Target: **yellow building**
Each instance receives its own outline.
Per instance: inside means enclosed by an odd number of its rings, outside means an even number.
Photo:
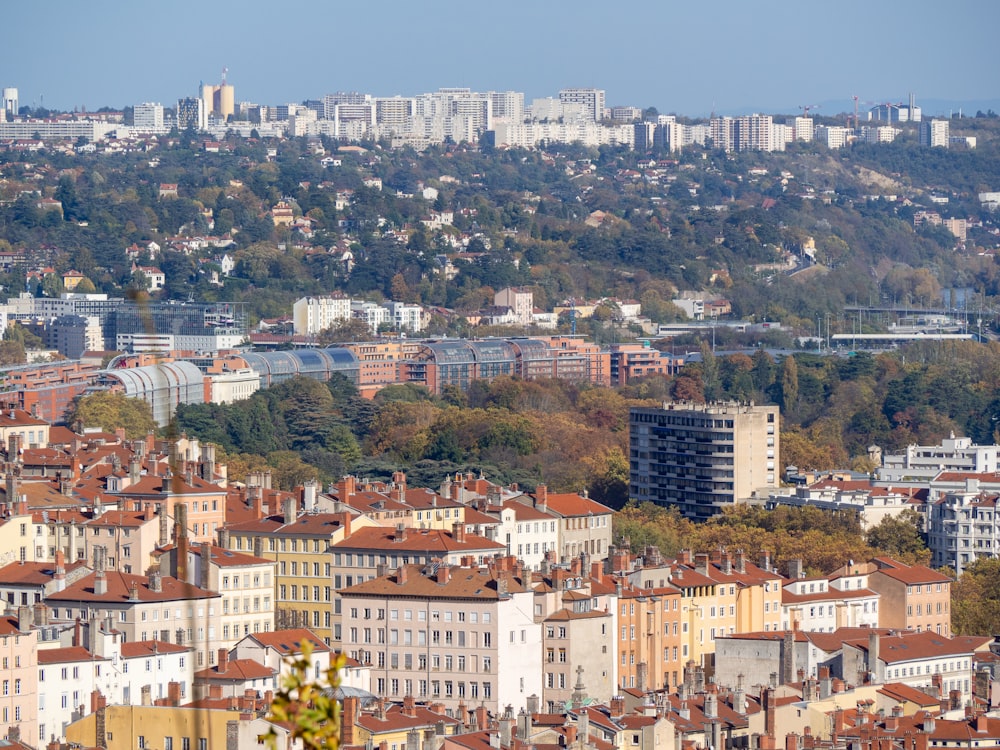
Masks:
[[[681,648],[685,663],[689,659],[708,667],[715,653],[715,637],[737,633],[779,630],[781,620],[781,576],[766,569],[747,562],[742,553],[731,556],[724,552],[709,555],[684,552],[672,573],[671,584],[681,589]]]
[[[232,525],[222,536],[228,537],[228,548],[277,562],[275,597],[275,629],[280,630],[291,628],[309,628],[329,645],[332,635],[331,546],[349,537],[353,529],[374,526],[374,522],[364,517],[353,517],[348,513],[312,513],[299,516],[295,499],[286,499],[281,513]]]
[[[242,710],[238,701],[234,698],[231,702],[213,701],[221,706],[140,706],[112,705],[103,707],[66,727],[66,740],[73,747],[101,747],[107,750],[204,750],[227,747],[227,726],[234,721],[241,737],[250,734],[255,738],[264,734],[273,725]],[[285,748],[285,744],[279,742],[278,747]]]
[[[432,734],[436,736],[448,736],[456,734],[459,726],[459,720],[448,715],[442,703],[416,703],[412,696],[405,696],[401,704],[386,705],[384,699],[379,698],[372,711],[361,712],[359,699],[355,697],[345,697],[341,721],[341,745],[348,746],[388,747],[407,748],[409,734],[415,730],[422,737]]]

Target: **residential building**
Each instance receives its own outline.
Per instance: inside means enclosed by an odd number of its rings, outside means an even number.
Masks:
[[[162,105],[158,103],[142,103],[134,106],[133,111],[133,128],[136,132],[147,133],[159,133],[166,132],[164,121],[164,110]]]
[[[353,658],[373,665],[373,692],[397,700],[405,696],[437,700],[454,713],[461,705],[483,705],[494,714],[507,705],[523,708],[529,695],[541,695],[542,625],[533,618],[533,594],[519,568],[508,566],[451,565],[445,561],[434,566],[402,564],[393,572],[339,590],[345,614],[342,650]]]
[[[921,121],[919,129],[919,142],[921,146],[932,147],[939,147],[948,148],[950,144],[950,125],[948,120],[933,119]]]
[[[839,589],[826,577],[805,578],[801,574],[801,561],[791,561],[790,566],[790,579],[784,583],[782,594],[782,617],[781,628],[785,630],[794,629],[806,631],[832,632],[842,627],[879,627],[879,594],[867,588]]]
[[[1000,470],[1000,445],[976,445],[967,437],[957,437],[953,434],[948,438],[943,439],[939,445],[927,446],[909,445],[903,453],[882,455],[882,465],[877,470],[878,482],[900,484],[908,481],[931,480],[942,471],[990,474]]]
[[[875,683],[897,682],[919,689],[948,696],[955,690],[963,703],[971,696],[972,663],[976,653],[988,651],[989,636],[948,638],[929,631],[918,633],[895,633],[885,636],[874,630],[867,637],[844,641],[842,659],[844,677],[860,685],[863,680]]]
[[[191,545],[186,537],[180,536],[174,544],[159,550],[159,572],[197,585],[202,589],[218,592],[221,596],[220,628],[218,641],[220,649],[228,649],[238,640],[251,633],[269,632],[275,629],[275,578],[277,563],[272,560],[223,548],[204,542],[199,545]]]
[[[513,309],[517,325],[528,326],[532,324],[533,300],[533,293],[528,289],[509,287],[496,292],[494,299],[494,306],[505,306]]]
[[[605,113],[605,90],[593,88],[567,88],[559,91],[559,101],[563,104],[578,105],[582,106],[584,116],[588,121],[598,122],[604,119]]]
[[[952,578],[922,565],[909,566],[889,558],[874,558],[869,564],[868,587],[881,595],[879,626],[886,627],[931,632],[944,636],[951,636],[951,603],[950,589]]]
[[[611,581],[597,582],[583,578],[582,558],[576,558],[570,569],[556,568],[536,591],[536,608],[541,598],[550,599],[542,604],[543,647],[545,659],[541,666],[544,679],[541,701],[549,713],[572,703],[577,696],[584,695],[599,701],[608,700],[617,692],[616,667],[619,651],[628,659],[642,656],[615,638],[618,621],[616,612],[617,600]],[[626,630],[625,637],[630,637],[630,631]],[[506,671],[506,662],[500,665]]]
[[[39,732],[38,715],[39,710],[38,631],[31,629],[30,608],[22,608],[17,616],[0,616],[0,666],[2,666],[0,698],[0,722],[5,727],[18,726],[25,740],[38,745]]]
[[[331,663],[332,651],[322,638],[309,629],[298,628],[269,632],[258,632],[246,635],[231,649],[231,656],[236,659],[249,660],[262,665],[276,674],[279,681],[291,672],[291,662],[303,656],[303,647],[307,642],[311,647],[311,674],[316,678],[320,678],[327,672]]]
[[[373,525],[373,521],[363,517],[355,518],[349,513],[299,513],[297,499],[287,496],[282,502],[282,512],[232,524],[222,533],[220,546],[276,562],[275,595],[275,628],[281,630],[291,628],[311,628],[326,644],[331,640],[333,607],[332,548],[358,531],[358,526]]]
[[[545,485],[537,485],[534,495],[520,495],[515,501],[530,505],[540,512],[557,520],[558,546],[556,551],[560,559],[567,560],[586,554],[595,560],[602,560],[607,557],[611,542],[612,526],[611,519],[613,513],[611,509],[583,495],[572,493],[549,493]]]
[[[408,743],[422,740],[430,746],[440,747],[439,743],[459,733],[467,717],[458,715],[459,711],[447,708],[445,704],[437,701],[417,703],[413,695],[407,695],[399,702],[391,704],[380,698],[365,711],[361,711],[361,700],[356,696],[347,696],[343,704],[340,747],[406,748]],[[486,707],[477,707],[476,711],[481,716],[488,713]]]
[[[681,655],[682,636],[680,632],[682,590],[672,586],[643,588],[628,584],[617,597],[618,616],[616,628],[618,639],[616,661],[618,686],[622,689],[630,688],[645,692],[649,690],[669,690],[678,686],[682,679],[684,662]]]
[[[662,408],[643,407],[630,409],[630,498],[675,507],[688,517],[703,519],[715,514],[724,506],[743,501],[778,487],[779,446],[779,407],[734,403],[699,404],[684,402],[665,402]]]
[[[45,601],[52,607],[52,618],[89,618],[95,615],[102,619],[110,617],[126,642],[149,640],[151,636],[178,645],[189,645],[194,648],[197,667],[213,663],[219,633],[220,595],[174,578],[162,576],[158,571],[146,576],[105,571],[102,555],[97,555],[94,572],[48,596]]]
[[[190,129],[196,131],[203,131],[207,129],[208,121],[208,109],[206,109],[205,102],[200,98],[185,98],[177,100],[176,121],[178,129],[182,131]]]
[[[994,558],[1000,555],[1000,511],[997,501],[997,494],[981,490],[979,480],[971,477],[966,480],[966,490],[943,493],[940,498],[928,504],[927,523],[928,546],[932,553],[931,562],[935,567],[950,567],[959,574],[978,558]]]
[[[397,569],[400,565],[419,564],[429,565],[437,561],[452,565],[459,565],[470,560],[482,564],[505,551],[505,546],[496,541],[466,533],[464,522],[456,520],[451,532],[433,528],[423,529],[410,528],[399,522],[395,528],[374,527],[356,529],[347,537],[331,545],[333,557],[331,572],[335,592],[379,575],[380,571]],[[333,607],[333,644],[338,643],[342,637],[342,630],[348,626],[340,597],[335,595]]]

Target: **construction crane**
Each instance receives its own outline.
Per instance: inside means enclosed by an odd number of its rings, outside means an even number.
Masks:
[[[821,105],[815,104],[808,105],[801,105],[797,108],[803,110],[804,116],[808,118],[810,110],[821,108]]]

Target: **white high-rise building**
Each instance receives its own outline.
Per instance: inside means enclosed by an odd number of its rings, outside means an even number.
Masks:
[[[19,108],[18,93],[18,89],[14,87],[5,87],[2,91],[2,108],[7,120],[11,121],[17,117]]]
[[[199,98],[185,98],[178,100],[177,105],[176,123],[179,130],[192,129],[196,131],[204,131],[207,127],[207,114],[203,100]]]
[[[922,121],[920,125],[919,134],[919,141],[921,146],[949,148],[950,124],[948,120],[941,120],[933,119],[926,121]]]
[[[338,294],[324,297],[302,297],[293,304],[293,322],[295,335],[315,335],[327,328],[352,318],[351,299]]]
[[[559,91],[559,99],[564,104],[581,104],[584,108],[585,114],[588,119],[594,121],[600,121],[604,118],[605,106],[605,90],[593,88],[568,88]]]
[[[512,122],[518,122],[523,121],[525,113],[524,96],[523,92],[512,91],[498,92],[490,91],[488,95],[491,101],[493,118],[502,119]]]
[[[793,124],[794,130],[794,139],[797,141],[812,141],[814,136],[814,122],[812,118],[808,117],[796,117]]]
[[[133,129],[138,132],[158,133],[165,132],[164,117],[164,110],[162,105],[158,103],[144,103],[135,105],[133,112]]]

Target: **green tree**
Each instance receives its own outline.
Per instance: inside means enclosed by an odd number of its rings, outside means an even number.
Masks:
[[[925,543],[920,530],[922,522],[921,516],[914,510],[907,509],[897,516],[886,516],[882,521],[867,532],[866,541],[873,548],[907,564],[927,564],[930,560],[930,552]]]
[[[106,391],[78,397],[75,401],[68,418],[68,423],[82,428],[93,427],[99,428],[107,432],[113,432],[118,428],[124,428],[129,439],[141,438],[157,429],[150,406],[144,400],[128,397],[122,393]]]
[[[1000,558],[977,558],[962,574],[952,586],[952,630],[957,635],[976,635],[989,636],[994,634],[1000,619]]]
[[[794,408],[798,400],[799,390],[799,383],[798,368],[795,357],[790,355],[785,357],[782,365],[781,384],[781,400],[782,412],[785,414],[790,413]]]

